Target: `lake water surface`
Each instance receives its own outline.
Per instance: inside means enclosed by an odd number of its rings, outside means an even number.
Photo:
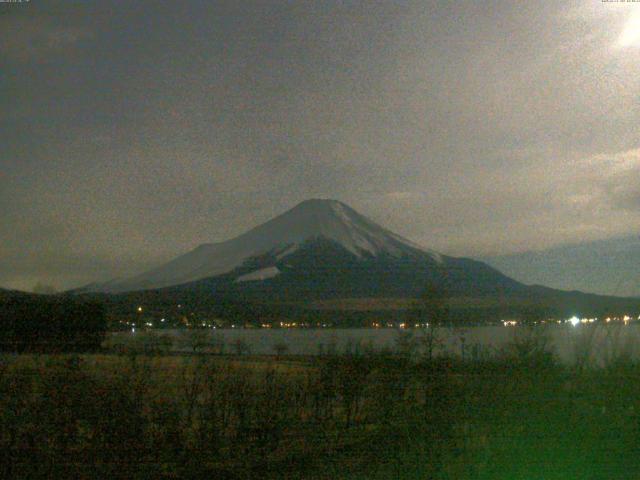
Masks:
[[[439,351],[468,358],[481,358],[496,352],[518,339],[529,338],[539,341],[545,339],[549,348],[555,352],[562,362],[571,363],[577,360],[603,363],[622,355],[640,359],[640,324],[627,325],[617,324],[598,324],[573,326],[568,324],[530,327],[509,327],[495,326],[439,329],[437,334],[441,344]],[[206,344],[224,346],[224,352],[233,353],[238,340],[246,345],[252,354],[275,354],[277,346],[285,345],[279,352],[294,355],[320,355],[334,352],[338,353],[388,349],[396,349],[400,332],[408,331],[387,328],[375,329],[362,328],[354,329],[293,329],[226,329],[206,330]],[[188,349],[188,336],[191,332],[184,330],[165,330],[161,332],[174,338],[174,350]],[[127,338],[149,334],[146,332],[115,333],[113,337],[125,342]],[[416,328],[414,335],[419,336],[425,332]]]

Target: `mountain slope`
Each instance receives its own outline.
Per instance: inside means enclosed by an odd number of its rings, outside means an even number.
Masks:
[[[632,236],[558,247],[542,251],[521,253],[503,256],[481,258],[480,259],[521,282],[542,284],[550,287],[564,289],[573,289],[605,295],[630,296],[640,297],[640,237]]]
[[[132,278],[87,287],[82,291],[108,304],[114,313],[126,317],[140,306],[162,318],[172,312],[178,318],[185,318],[183,312],[206,318],[224,318],[231,323],[289,318],[323,318],[325,322],[349,325],[368,325],[380,315],[401,317],[416,299],[428,293],[445,296],[451,307],[451,320],[465,322],[493,322],[501,318],[567,318],[574,315],[640,314],[640,302],[636,299],[607,297],[526,285],[511,278],[485,263],[467,258],[455,258],[424,249],[378,225],[342,203],[332,200],[309,200],[232,240],[216,244],[205,244],[157,268]],[[344,300],[355,301],[361,311],[356,313],[338,307]]]
[[[129,279],[98,285],[91,285],[86,290],[93,291],[118,292],[160,288],[187,283],[228,273],[252,258],[267,255],[280,259],[293,254],[307,241],[320,238],[334,242],[356,258],[386,255],[395,258],[410,256],[426,256],[437,262],[441,258],[439,254],[424,249],[378,225],[342,203],[334,200],[307,200],[281,215],[231,240],[214,244],[203,244],[190,252],[154,269]]]
[[[438,285],[452,295],[513,295],[523,291],[525,287],[480,262],[443,256],[434,257],[430,254],[416,249],[397,256],[385,252],[375,255],[356,255],[334,240],[318,237],[299,244],[295,251],[285,256],[270,253],[250,258],[239,267],[226,274],[189,283],[167,289],[214,294],[231,298],[283,300],[289,301],[314,299],[415,297],[420,295],[427,285]]]
[[[24,292],[24,291],[4,289],[0,288],[0,303],[11,301],[15,299],[22,298],[40,298],[41,295],[29,292]]]
[[[577,292],[564,292],[542,287],[524,285],[483,262],[465,258],[448,257],[420,247],[369,220],[341,202],[330,200],[309,200],[234,239],[216,244],[205,244],[157,268],[132,278],[93,286],[85,291],[127,294],[119,297],[123,301],[160,302],[164,304],[181,303],[207,305],[205,310],[222,301],[258,304],[327,301],[350,298],[371,299],[420,297],[428,287],[436,287],[448,297],[460,299],[463,304],[477,304],[478,299],[491,299],[493,304],[561,307],[566,312],[605,310],[611,305],[623,307],[633,306],[625,300],[585,295]]]

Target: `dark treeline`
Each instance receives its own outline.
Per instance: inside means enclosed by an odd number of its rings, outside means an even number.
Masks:
[[[123,320],[134,321],[147,319],[157,321],[161,318],[166,318],[172,321],[172,326],[180,326],[182,317],[191,320],[213,320],[221,326],[240,325],[251,325],[258,326],[267,323],[277,326],[281,321],[303,323],[310,326],[323,325],[339,328],[351,328],[370,327],[374,323],[397,325],[409,321],[429,321],[430,317],[419,303],[401,309],[383,310],[314,309],[299,305],[257,304],[223,300],[211,304],[183,299],[179,310],[175,304],[160,297],[147,296],[133,299],[111,299],[103,300],[110,317],[115,320]],[[555,318],[568,318],[583,310],[553,308],[533,305],[517,305],[495,306],[455,305],[449,307],[443,324],[452,325],[501,325],[501,319],[515,319],[525,322],[532,322]],[[599,316],[617,314],[604,309],[600,311],[584,310]],[[144,305],[144,313],[139,315],[136,311],[137,305]],[[122,328],[116,321],[112,324],[114,329]],[[632,314],[636,310],[627,310]]]
[[[47,296],[29,295],[10,298],[0,303],[0,349],[4,351],[27,352],[85,352],[98,350],[107,330],[107,325],[104,305],[99,303],[66,296]]]
[[[359,310],[344,308],[314,308],[313,303],[295,302],[266,302],[187,290],[153,290],[113,295],[93,294],[81,297],[103,303],[110,318],[114,320],[112,327],[117,329],[119,320],[125,321],[171,319],[172,324],[181,324],[183,319],[213,321],[223,326],[250,324],[258,326],[264,323],[295,322],[311,325],[324,324],[335,327],[370,327],[373,322],[398,324],[420,316],[423,321],[429,321],[429,313],[419,316],[431,308],[425,300],[425,293],[446,303],[446,319],[442,322],[451,325],[490,325],[501,324],[501,319],[515,319],[527,324],[552,318],[565,319],[577,315],[584,317],[602,317],[640,314],[637,299],[614,299],[571,292],[556,292],[540,287],[545,293],[547,301],[541,302],[525,297],[494,298],[490,297],[466,298],[455,298],[449,292],[423,288],[417,299],[408,299],[404,306],[384,309],[373,307]],[[137,311],[137,306],[145,306],[142,316]],[[378,305],[385,301],[378,299]],[[393,304],[394,298],[388,301]]]

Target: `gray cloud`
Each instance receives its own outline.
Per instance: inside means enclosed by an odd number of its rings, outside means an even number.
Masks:
[[[132,273],[205,242],[228,239],[309,197],[336,197],[411,239],[444,252],[461,255],[496,255],[636,233],[639,222],[637,134],[640,79],[634,72],[640,58],[640,49],[616,45],[627,20],[640,6],[603,4],[587,0],[578,2],[366,2],[186,2],[82,3],[56,2],[0,5],[2,53],[0,112],[0,264],[0,285],[29,287],[41,279],[60,287]]]
[[[6,61],[23,63],[36,62],[48,62],[52,57],[63,56],[70,56],[77,52],[76,47],[78,43],[91,38],[92,34],[90,30],[81,26],[61,23],[56,19],[45,16],[12,15],[7,6],[5,6],[4,16],[0,17],[0,52]]]

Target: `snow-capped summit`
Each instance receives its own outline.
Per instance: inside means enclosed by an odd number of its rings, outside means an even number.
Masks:
[[[306,240],[320,237],[334,241],[358,257],[364,254],[375,255],[385,252],[396,256],[401,254],[406,248],[421,249],[419,246],[393,233],[360,214],[339,200],[311,199],[300,203],[290,210],[231,241],[241,241],[258,249],[271,248],[287,245],[293,248]]]
[[[300,203],[288,211],[241,235],[225,242],[205,244],[159,267],[129,279],[91,288],[97,290],[112,292],[159,288],[186,283],[227,273],[242,265],[249,259],[270,253],[281,259],[296,252],[302,244],[317,239],[327,240],[340,246],[358,258],[385,255],[397,258],[418,253],[430,256],[437,263],[441,258],[439,254],[425,249],[393,233],[360,214],[340,201],[325,199],[311,199]],[[245,276],[241,281],[253,278]]]

